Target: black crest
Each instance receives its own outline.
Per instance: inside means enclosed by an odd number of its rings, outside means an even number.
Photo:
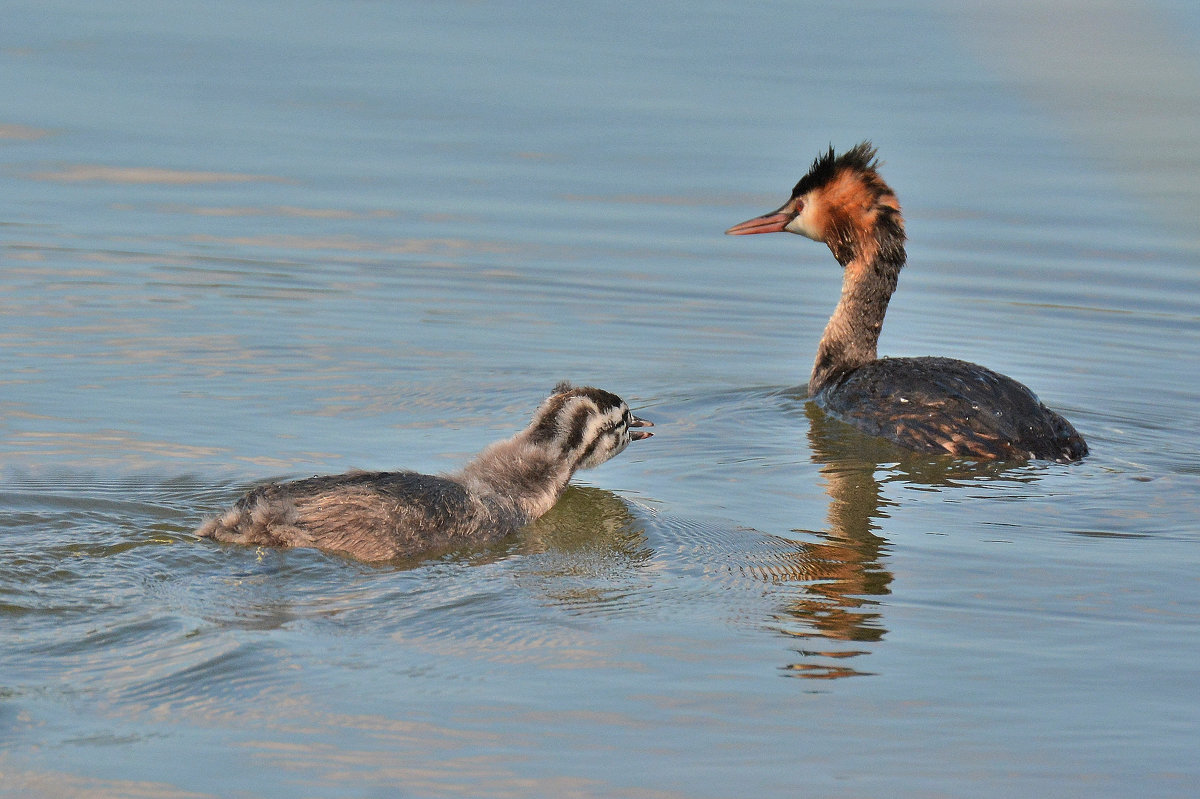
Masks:
[[[880,164],[876,157],[878,151],[869,141],[863,141],[838,157],[831,145],[828,151],[815,159],[808,172],[795,186],[792,196],[800,196],[822,187],[831,182],[842,169],[851,169],[861,172],[875,172]]]

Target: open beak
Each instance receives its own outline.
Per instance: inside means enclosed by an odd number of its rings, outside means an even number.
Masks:
[[[628,426],[632,428],[653,427],[653,422],[634,416],[633,416],[631,421]],[[653,435],[650,431],[636,430],[630,430],[630,439],[634,441],[651,437]]]
[[[776,211],[746,221],[736,225],[725,231],[726,235],[743,235],[778,232],[784,232],[786,225],[796,217],[795,200],[793,199]]]

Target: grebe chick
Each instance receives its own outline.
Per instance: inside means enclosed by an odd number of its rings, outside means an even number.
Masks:
[[[1067,462],[1081,459],[1089,452],[1084,440],[1066,419],[1045,407],[1029,389],[1017,381],[971,362],[939,357],[877,358],[877,343],[888,304],[906,260],[904,223],[896,195],[879,175],[875,148],[866,141],[839,156],[832,149],[815,159],[808,173],[797,183],[789,200],[778,210],[731,227],[726,234],[739,235],[787,231],[826,243],[844,270],[841,297],[821,339],[808,386],[811,398],[826,412],[870,434],[886,438],[906,448],[980,458],[1021,459],[1033,458]]]
[[[576,470],[596,467],[623,451],[630,442],[650,437],[650,432],[637,429],[654,425],[633,415],[624,400],[609,392],[593,387],[574,387],[563,381],[538,408],[529,426],[512,438],[492,444],[456,474],[433,476],[410,472],[355,472],[258,486],[241,498],[231,510],[201,526],[196,535],[233,543],[287,547],[314,547],[370,562],[417,556],[423,552],[499,540],[546,513],[555,504]]]

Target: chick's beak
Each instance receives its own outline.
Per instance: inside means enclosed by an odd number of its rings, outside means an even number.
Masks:
[[[635,416],[634,415],[628,427],[635,428],[650,427],[654,426],[652,422]],[[653,435],[650,431],[636,430],[630,430],[630,439],[634,441],[651,437]]]
[[[787,224],[795,218],[797,214],[795,199],[791,199],[776,211],[746,221],[732,227],[724,232],[728,235],[745,235],[776,232],[784,232]]]

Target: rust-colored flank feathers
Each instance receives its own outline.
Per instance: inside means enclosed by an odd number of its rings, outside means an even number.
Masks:
[[[973,458],[1079,460],[1089,452],[1085,441],[1065,418],[1045,407],[1025,385],[977,364],[943,357],[878,358],[877,345],[887,307],[906,261],[904,222],[896,195],[879,175],[875,148],[866,141],[839,156],[831,149],[815,159],[808,173],[797,183],[788,201],[780,209],[732,227],[726,232],[735,235],[789,231],[825,243],[844,270],[841,297],[819,343],[809,383],[809,395],[825,412],[870,434],[886,438],[906,448]]]

